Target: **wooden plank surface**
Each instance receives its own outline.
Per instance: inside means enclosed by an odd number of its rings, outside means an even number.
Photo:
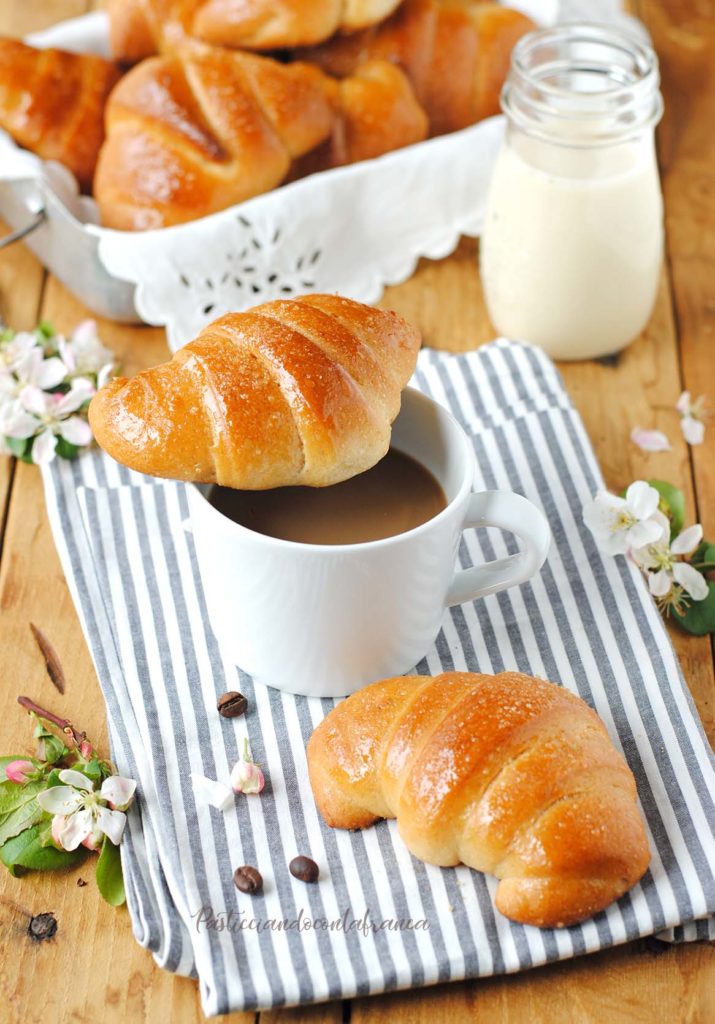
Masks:
[[[593,363],[562,366],[566,382],[584,418],[609,485],[617,489],[638,476],[659,476],[684,486],[691,512],[697,502],[701,519],[715,532],[715,429],[699,452],[686,449],[671,409],[684,385],[696,393],[715,388],[715,345],[706,288],[712,279],[712,209],[707,207],[707,104],[703,85],[708,72],[707,17],[696,0],[643,1],[641,10],[660,51],[669,112],[661,133],[667,213],[669,258],[654,317],[645,334],[612,367]],[[0,997],[12,1022],[158,1022],[168,1018],[181,1024],[201,1020],[195,982],[163,973],[133,940],[126,911],[112,911],[101,902],[92,883],[79,889],[80,870],[63,877],[43,876],[21,881],[0,874]],[[715,998],[715,953],[703,944],[672,948],[646,941],[576,961],[515,976],[311,1008],[260,1014],[262,1024],[336,1024],[349,1017],[360,1023],[442,1021],[504,1024],[598,1022],[649,1024],[710,1021]],[[0,677],[6,708],[0,723],[0,751],[13,749],[24,724],[12,705],[20,689],[68,714],[100,742],[106,742],[104,709],[98,685],[51,539],[36,469],[20,465],[12,476],[10,460],[0,459],[0,514],[9,493],[5,544],[0,564]],[[465,240],[451,258],[437,263],[423,261],[410,281],[387,292],[383,303],[403,312],[422,329],[427,343],[450,350],[465,350],[492,336],[475,270],[477,244]],[[41,314],[67,330],[86,313],[54,279],[43,288],[43,269],[21,245],[0,256],[0,311],[14,327],[29,327]],[[17,35],[84,11],[85,0],[4,0],[0,6],[0,32]],[[714,685],[710,642],[672,633],[688,682],[712,737]],[[128,373],[162,359],[165,349],[162,331],[100,323],[101,337],[118,352]],[[70,681],[63,699],[50,686],[27,628],[32,617],[58,649]],[[674,442],[673,452],[647,456],[625,442],[635,424],[663,428]],[[26,934],[28,916],[52,909],[61,927],[52,943],[32,944]],[[248,1024],[254,1014],[233,1014],[222,1020]]]

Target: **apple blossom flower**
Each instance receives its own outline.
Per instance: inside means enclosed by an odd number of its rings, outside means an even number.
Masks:
[[[96,322],[89,319],[81,322],[74,330],[69,340],[63,335],[57,336],[57,349],[67,369],[67,375],[71,377],[81,375],[96,374],[98,378],[97,386],[101,387],[109,377],[114,367],[114,354],[102,344],[97,334]]]
[[[640,548],[657,541],[661,533],[661,526],[652,518],[658,508],[660,496],[657,490],[644,481],[636,481],[627,488],[625,499],[604,491],[598,492],[592,501],[583,507],[583,521],[592,533],[599,549],[608,554],[625,554],[629,548]]]
[[[134,780],[116,776],[106,777],[97,793],[92,781],[79,771],[72,769],[64,769],[59,772],[59,779],[64,785],[50,787],[37,795],[38,802],[44,811],[53,815],[52,835],[57,845],[68,851],[74,850],[81,844],[95,850],[105,835],[115,846],[120,843],[126,823],[125,811],[132,801],[136,787]]]
[[[642,450],[648,452],[672,451],[672,447],[666,435],[662,432],[658,430],[648,430],[640,427],[636,427],[631,431],[630,440]]]
[[[192,773],[191,777],[193,792],[200,802],[224,811],[230,807],[234,800],[234,792],[229,786],[218,781],[209,779],[199,774]]]
[[[681,415],[681,427],[683,435],[689,445],[698,445],[702,443],[704,438],[706,412],[705,408],[706,400],[702,395],[693,402],[689,391],[684,391],[680,396],[676,404],[676,409]]]
[[[701,573],[686,561],[702,541],[703,531],[701,524],[696,524],[684,530],[670,543],[670,523],[666,516],[659,512],[653,517],[661,529],[658,540],[631,552],[634,561],[647,572],[649,591],[660,605],[678,607],[688,598],[695,601],[702,601],[708,596],[709,590],[707,582]]]
[[[20,399],[22,409],[3,423],[5,436],[20,438],[35,437],[32,449],[32,460],[37,464],[47,464],[54,458],[58,435],[73,445],[81,446],[88,445],[92,439],[91,429],[85,419],[75,414],[95,393],[94,385],[86,378],[73,379],[68,394],[46,392],[36,387],[27,387],[21,392]]]
[[[16,365],[22,361],[32,349],[37,347],[38,343],[36,336],[28,332],[19,332],[12,337],[0,342],[0,375],[14,372]]]
[[[35,766],[31,761],[22,759],[17,759],[5,765],[5,773],[8,780],[17,783],[26,783],[36,770]]]
[[[243,757],[233,767],[230,778],[233,790],[237,793],[252,795],[260,793],[264,787],[265,781],[263,773],[259,766],[251,761],[248,740],[245,736]]]

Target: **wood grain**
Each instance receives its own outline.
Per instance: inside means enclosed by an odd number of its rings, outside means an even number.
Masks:
[[[560,367],[589,431],[609,485],[617,489],[638,476],[660,476],[684,486],[689,504],[715,534],[715,425],[703,449],[690,451],[682,441],[672,407],[682,387],[714,393],[715,363],[710,286],[713,260],[712,208],[709,204],[712,134],[704,85],[713,65],[707,12],[698,0],[643,1],[641,10],[660,51],[669,110],[661,134],[667,217],[669,263],[651,325],[615,366],[587,363]],[[196,983],[162,972],[132,938],[128,914],[103,905],[91,880],[92,862],[69,875],[15,879],[0,873],[0,1019],[21,1024],[65,1022],[155,1024],[165,1019],[184,1024],[201,1020]],[[715,952],[705,944],[674,948],[646,941],[524,974],[342,1003],[260,1014],[261,1024],[339,1024],[350,1016],[358,1024],[443,1021],[486,1024],[602,1024],[707,1024],[715,1001]],[[0,751],[29,746],[14,698],[19,689],[71,718],[99,742],[106,743],[104,707],[96,678],[50,537],[38,474],[33,467],[19,465],[12,480],[10,460],[0,459],[0,511],[9,492],[6,541],[0,564],[0,685],[4,687],[5,713],[0,720]],[[421,262],[411,280],[386,292],[383,302],[417,322],[430,345],[461,352],[492,337],[476,271],[477,243],[465,239],[451,259]],[[13,327],[31,327],[40,313],[66,330],[87,313],[53,278],[43,290],[43,269],[21,245],[0,256],[0,308]],[[1,0],[0,31],[19,35],[86,10],[85,0]],[[711,736],[713,728],[713,665],[708,640],[694,640],[674,631],[673,638],[688,682]],[[100,323],[101,337],[119,353],[127,373],[161,360],[166,353],[162,331]],[[60,655],[69,683],[63,698],[49,683],[27,625],[31,617],[48,634]],[[662,428],[674,441],[671,453],[646,455],[625,441],[635,424]],[[51,909],[60,928],[53,941],[37,945],[27,937],[28,916]],[[254,1013],[219,1018],[232,1024],[254,1024]],[[91,882],[78,888],[79,876]]]

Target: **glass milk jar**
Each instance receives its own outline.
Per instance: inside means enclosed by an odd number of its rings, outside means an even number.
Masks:
[[[537,344],[554,357],[567,360],[593,358],[617,352],[634,339],[647,324],[655,301],[663,252],[663,212],[653,133],[662,112],[657,58],[651,49],[630,35],[597,25],[564,25],[525,36],[514,49],[510,72],[502,93],[502,108],[507,116],[506,133],[492,178],[481,245],[481,272],[488,312],[497,330],[508,337]]]

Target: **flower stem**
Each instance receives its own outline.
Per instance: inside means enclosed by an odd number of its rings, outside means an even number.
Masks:
[[[86,738],[86,733],[78,731],[69,720],[60,717],[38,705],[29,698],[24,696],[18,696],[17,702],[29,712],[34,714],[38,717],[54,725],[61,730],[65,738],[71,741],[71,744],[78,748]]]
[[[704,562],[690,563],[692,567],[700,571],[706,571],[710,570],[715,569],[715,562],[711,561],[706,561]]]

